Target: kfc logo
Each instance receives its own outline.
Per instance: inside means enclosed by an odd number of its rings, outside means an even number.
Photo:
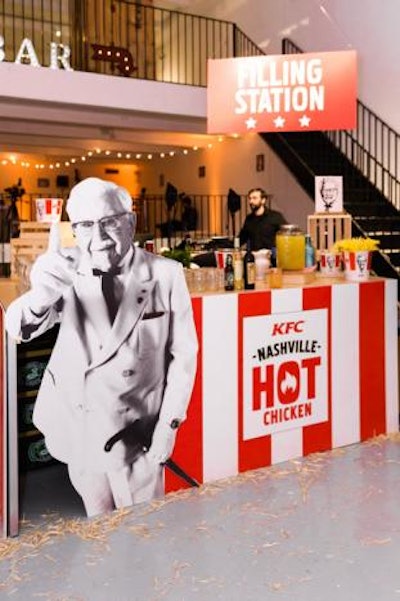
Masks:
[[[261,316],[244,318],[243,354],[244,360],[243,365],[244,439],[250,439],[270,433],[285,430],[319,422],[327,419],[327,310],[321,309],[283,315],[277,321],[277,315]]]

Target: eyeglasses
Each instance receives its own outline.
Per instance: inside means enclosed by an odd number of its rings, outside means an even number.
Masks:
[[[118,230],[121,225],[122,217],[129,214],[126,212],[122,213],[116,214],[109,216],[104,217],[98,220],[86,220],[78,222],[72,223],[71,226],[74,233],[84,236],[91,236],[96,222],[103,231],[109,234],[114,232]]]

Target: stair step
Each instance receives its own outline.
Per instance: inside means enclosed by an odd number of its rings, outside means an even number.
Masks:
[[[388,234],[379,235],[371,233],[369,233],[369,237],[377,240],[380,242],[379,247],[387,252],[391,250],[391,249],[395,249],[396,251],[400,249],[400,234],[396,235]]]
[[[393,233],[396,232],[400,232],[400,217],[390,216],[383,217],[373,216],[368,216],[360,215],[353,218],[360,226],[364,231],[378,231],[389,232]]]
[[[376,217],[395,216],[399,215],[395,208],[391,205],[383,205],[379,203],[373,202],[359,202],[361,203],[344,202],[344,206],[347,211],[352,214],[356,219],[358,215]]]
[[[392,208],[394,206],[384,197],[379,195],[379,193],[374,189],[370,187],[358,188],[353,188],[347,184],[345,185],[343,196],[344,194],[345,203],[354,204],[371,203],[371,202]]]
[[[392,250],[391,252],[385,251],[386,256],[388,257],[392,265],[397,268],[400,268],[400,249],[395,249],[397,250]]]

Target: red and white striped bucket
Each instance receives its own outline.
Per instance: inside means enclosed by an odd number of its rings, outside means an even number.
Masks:
[[[231,248],[227,248],[225,249],[219,249],[214,251],[217,265],[217,267],[222,268],[224,268],[226,263],[226,256],[229,254],[233,254],[233,249]]]
[[[36,198],[36,220],[41,223],[56,223],[60,221],[62,212],[63,198]]]
[[[325,275],[323,276],[334,277],[339,276],[341,272],[342,254],[341,252],[336,252],[326,251],[322,250],[320,256],[320,271]]]
[[[344,251],[343,255],[344,259],[345,279],[353,281],[365,281],[369,279],[371,265],[372,251]]]

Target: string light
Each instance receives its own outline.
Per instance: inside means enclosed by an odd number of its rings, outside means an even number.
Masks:
[[[151,153],[146,154],[140,153],[133,154],[128,152],[105,150],[98,147],[87,151],[78,158],[72,157],[68,159],[55,161],[55,157],[47,163],[38,163],[32,164],[25,160],[18,160],[17,155],[11,154],[6,158],[0,160],[0,164],[4,166],[9,165],[17,166],[17,164],[24,168],[34,167],[36,169],[45,169],[47,168],[52,170],[75,165],[78,161],[85,162],[91,160],[105,160],[105,157],[110,160],[114,159],[131,160],[133,156],[137,160],[151,160],[158,157],[162,159],[169,157],[173,158],[181,153],[185,156],[189,154],[190,149],[185,148],[180,151],[175,150],[171,150],[167,152]],[[202,149],[212,149],[214,145],[210,142]],[[191,150],[195,152],[201,149],[198,145],[194,145]],[[221,136],[216,138],[220,143],[225,139]],[[231,134],[234,139],[240,138],[238,134]]]

